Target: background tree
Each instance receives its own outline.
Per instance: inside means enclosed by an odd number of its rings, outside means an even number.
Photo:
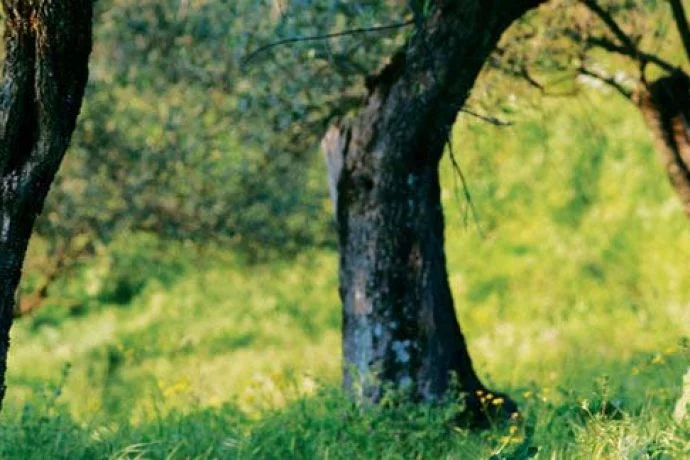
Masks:
[[[91,49],[92,2],[88,0],[67,0],[63,2],[7,0],[3,2],[5,17],[4,39],[6,52],[3,70],[3,89],[0,101],[0,223],[0,406],[5,394],[5,373],[16,290],[20,279],[24,258],[36,217],[42,210],[43,202],[69,142],[80,108],[88,73],[88,59]]]
[[[340,37],[336,40],[320,40],[266,50],[244,63],[245,58],[261,45],[297,35],[324,34],[352,28],[370,28],[403,21],[401,2],[341,1],[298,2],[250,1],[144,1],[106,0],[96,5],[92,70],[82,122],[75,133],[73,145],[38,223],[28,263],[32,269],[24,282],[18,315],[35,310],[53,290],[54,283],[65,284],[69,274],[79,274],[91,261],[109,259],[98,296],[112,298],[115,292],[123,293],[118,302],[126,302],[143,284],[127,266],[119,270],[116,254],[109,247],[113,241],[150,235],[158,248],[148,254],[163,266],[167,263],[166,244],[179,241],[196,250],[229,245],[253,261],[292,256],[304,248],[335,244],[324,182],[323,166],[316,152],[318,141],[331,119],[357,106],[366,93],[364,82],[367,70],[379,66],[385,56],[402,43],[403,30],[397,29]],[[61,304],[78,305],[84,302],[61,287]]]
[[[371,70],[381,67],[413,30],[405,1],[307,2],[204,1],[200,2],[106,0],[95,5],[95,47],[91,60],[92,73],[83,112],[70,149],[37,224],[15,315],[25,315],[48,303],[69,306],[69,312],[81,312],[95,297],[125,303],[144,288],[143,274],[130,268],[135,263],[112,248],[119,240],[143,239],[150,246],[147,258],[162,267],[170,265],[169,244],[181,244],[193,252],[229,245],[252,261],[291,257],[306,247],[336,245],[323,180],[323,164],[315,153],[318,142],[331,120],[355,110],[367,96],[366,80]],[[80,278],[93,265],[108,267],[99,273],[99,288],[87,293],[66,288],[72,277]],[[352,30],[360,32],[292,43],[251,53],[266,44],[297,37],[324,36]],[[161,270],[161,278],[169,279],[175,268]]]
[[[686,140],[688,105],[689,101],[690,77],[682,67],[690,55],[690,30],[685,10],[680,0],[631,2],[608,0],[564,0],[550,3],[534,21],[524,22],[512,32],[512,46],[502,48],[492,57],[492,67],[504,75],[517,78],[543,95],[573,95],[585,88],[596,86],[608,88],[629,101],[643,116],[656,142],[658,154],[681,201],[686,214],[690,214],[690,172],[687,152],[690,147]]]

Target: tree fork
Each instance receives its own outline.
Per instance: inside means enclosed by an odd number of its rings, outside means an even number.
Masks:
[[[2,78],[2,92],[0,96],[0,409],[4,399],[6,387],[5,382],[10,329],[12,324],[16,290],[20,281],[23,262],[36,217],[41,212],[45,198],[67,148],[79,113],[88,76],[88,59],[91,49],[93,0],[2,0],[5,16],[4,40],[6,52]]]

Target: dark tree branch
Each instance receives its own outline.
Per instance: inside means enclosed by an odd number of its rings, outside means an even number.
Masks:
[[[610,13],[603,8],[596,0],[580,0],[583,4],[601,19],[620,42],[628,55],[634,57],[639,55],[639,51],[638,48],[634,42],[623,30],[618,24]]]
[[[609,39],[605,37],[589,37],[586,42],[589,47],[598,47],[610,52],[616,53],[636,60],[642,64],[651,63],[656,65],[667,72],[673,72],[677,70],[675,66],[661,58],[655,55],[644,52],[637,49],[632,54],[627,47],[621,46],[613,42]]]
[[[546,89],[543,84],[542,84],[533,77],[529,71],[526,65],[522,65],[519,71],[518,75],[524,79],[531,86],[538,89],[540,92],[545,93]]]
[[[49,267],[44,268],[43,279],[39,287],[26,297],[17,295],[19,300],[16,304],[13,314],[15,318],[18,318],[26,316],[41,308],[48,297],[48,292],[50,288],[59,278],[63,277],[77,267],[79,262],[93,254],[95,248],[89,244],[77,248],[73,247],[61,247],[53,257],[54,261]]]
[[[469,186],[467,182],[466,177],[458,162],[454,152],[452,142],[449,136],[446,140],[448,148],[450,160],[454,171],[456,175],[460,180],[463,192],[468,208],[471,213],[479,235],[483,238],[484,236],[479,220],[479,216],[470,192]],[[466,221],[467,216],[466,214],[465,219]],[[457,181],[456,186],[457,188]]]
[[[262,46],[251,53],[244,59],[243,66],[246,65],[258,55],[280,46],[305,42],[327,40],[340,37],[371,33],[377,33],[406,27],[415,24],[414,20],[409,20],[404,22],[384,26],[364,28],[358,28],[327,34],[313,36],[293,37],[281,40]]]
[[[503,127],[512,126],[513,124],[512,122],[499,119],[495,117],[480,114],[472,110],[466,108],[462,108],[461,112],[488,123],[496,126]]]
[[[539,91],[542,96],[555,98],[562,97],[570,97],[576,95],[578,92],[577,88],[567,91],[553,91],[552,87],[560,83],[564,80],[573,77],[559,78],[558,80],[546,83],[542,83],[533,76],[526,65],[521,65],[517,69],[500,65],[500,64],[494,64],[494,68],[508,76],[514,78],[524,81],[531,87]],[[570,70],[564,67],[558,69],[564,72]]]
[[[690,61],[690,27],[688,24],[687,16],[681,0],[669,0],[672,8],[674,20],[679,33],[681,37],[686,55]]]
[[[604,83],[615,90],[624,97],[629,100],[632,100],[633,92],[627,88],[614,78],[600,73],[588,68],[583,65],[578,70],[580,74],[593,78]]]
[[[561,83],[563,79],[553,82],[543,83],[533,75],[529,68],[528,63],[514,58],[505,58],[506,54],[505,50],[501,48],[497,48],[495,54],[489,62],[488,65],[508,76],[525,82],[529,86],[539,91],[543,96],[550,97],[568,97],[577,94],[577,90],[573,91],[562,91],[556,92],[550,88],[556,84]],[[573,73],[569,66],[555,64],[553,70],[563,73]]]

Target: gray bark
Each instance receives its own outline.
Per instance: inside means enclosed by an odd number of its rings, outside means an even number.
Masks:
[[[380,73],[367,81],[370,93],[364,106],[355,117],[331,128],[323,146],[329,158],[341,158],[332,162],[331,175],[337,183],[336,211],[340,246],[340,293],[343,305],[344,388],[360,397],[375,402],[381,398],[386,388],[406,389],[419,400],[437,401],[446,396],[455,375],[472,413],[484,415],[480,394],[487,391],[475,372],[456,317],[447,277],[444,249],[444,219],[441,205],[438,166],[452,126],[488,56],[507,27],[540,1],[460,0],[434,2],[429,15],[408,44]],[[488,407],[508,414],[517,409],[506,397],[504,404]]]

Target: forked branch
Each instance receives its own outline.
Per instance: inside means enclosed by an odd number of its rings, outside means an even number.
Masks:
[[[604,9],[596,0],[580,0],[583,4],[602,20],[620,43],[622,44],[626,54],[633,56],[637,56],[639,52],[638,48],[630,36],[626,33],[609,12]]]
[[[654,64],[665,71],[672,72],[676,70],[676,67],[667,61],[653,54],[647,53],[636,48],[632,54],[628,48],[617,44],[605,37],[592,36],[587,38],[586,44],[591,47],[596,47],[634,59],[641,64]]]
[[[635,42],[623,29],[614,18],[612,14],[601,6],[596,0],[580,0],[580,2],[596,15],[607,27],[615,37],[619,44],[606,37],[591,36],[586,38],[587,45],[597,47],[632,58],[639,63],[641,70],[649,63],[653,63],[667,72],[673,72],[677,70],[675,66],[654,54],[647,53],[641,50]],[[687,31],[687,21],[683,19],[683,23]],[[688,45],[690,45],[690,32],[688,32]],[[682,17],[686,18],[681,5],[681,9]],[[686,51],[690,50],[687,46]],[[680,4],[680,0],[676,1]],[[677,0],[672,0],[672,3]]]
[[[632,101],[633,93],[630,89],[626,87],[618,80],[614,77],[598,72],[583,65],[578,69],[580,74],[587,76],[601,82],[605,84],[616,91],[621,95],[627,99]]]

